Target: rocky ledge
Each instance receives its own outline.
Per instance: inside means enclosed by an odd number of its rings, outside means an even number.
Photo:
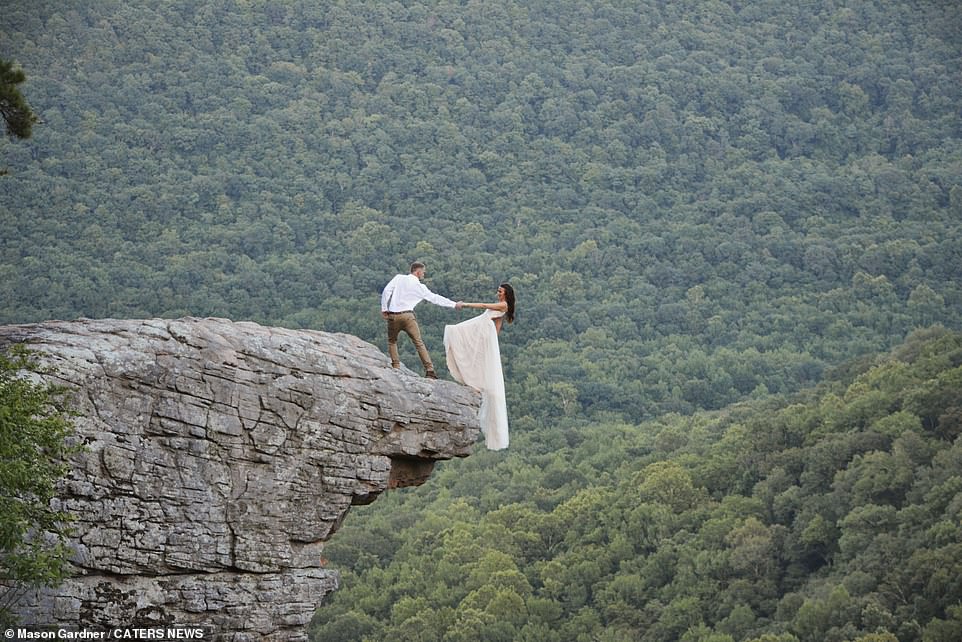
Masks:
[[[63,506],[77,517],[73,546],[78,574],[57,589],[25,596],[17,609],[24,625],[110,628],[198,625],[220,640],[305,640],[307,623],[324,596],[338,586],[337,571],[325,568],[321,550],[353,505],[370,503],[385,489],[424,483],[437,460],[468,456],[479,436],[477,393],[451,382],[426,380],[408,371],[391,369],[389,359],[375,347],[349,335],[283,329],[221,319],[186,318],[175,320],[85,320],[0,327],[0,346],[24,342],[55,370],[48,378],[75,390],[76,428],[87,449],[76,458],[63,490]]]

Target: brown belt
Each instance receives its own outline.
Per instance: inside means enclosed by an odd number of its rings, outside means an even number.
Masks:
[[[397,315],[413,313],[413,310],[406,310],[408,311],[392,312],[387,312],[388,315]]]

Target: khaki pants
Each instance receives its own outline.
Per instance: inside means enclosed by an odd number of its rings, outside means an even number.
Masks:
[[[414,312],[391,313],[387,319],[388,348],[392,366],[396,368],[400,366],[397,344],[399,333],[403,331],[409,335],[421,360],[426,372],[434,372],[434,367],[426,347],[422,339],[419,327]]]

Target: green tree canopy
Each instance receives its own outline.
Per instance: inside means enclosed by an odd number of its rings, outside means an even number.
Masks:
[[[31,138],[32,126],[38,122],[37,116],[33,113],[18,86],[25,82],[26,76],[22,70],[14,68],[13,63],[0,58],[0,114],[5,122],[7,136],[23,139]]]
[[[11,623],[9,608],[21,592],[36,587],[57,585],[69,571],[66,541],[70,518],[54,501],[58,493],[57,485],[67,470],[66,456],[77,448],[70,444],[71,426],[69,415],[62,398],[63,391],[38,381],[30,375],[39,372],[39,367],[24,350],[18,348],[0,356],[0,579],[5,583],[0,595],[0,621],[7,627]]]

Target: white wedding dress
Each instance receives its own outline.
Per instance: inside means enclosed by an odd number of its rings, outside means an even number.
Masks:
[[[443,339],[448,369],[457,381],[481,391],[480,423],[484,434],[487,449],[498,450],[508,447],[508,425],[503,375],[501,363],[498,335],[493,319],[504,315],[502,311],[486,310],[482,314],[458,324],[445,326]]]

